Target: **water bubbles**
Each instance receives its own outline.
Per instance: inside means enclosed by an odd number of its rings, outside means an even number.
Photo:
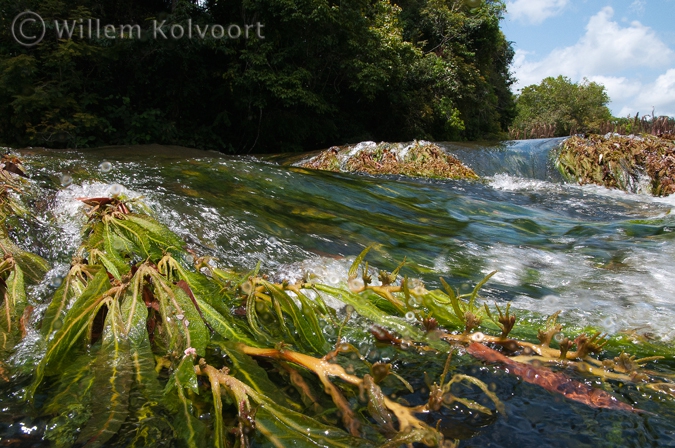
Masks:
[[[555,341],[559,343],[563,341],[564,339],[564,334],[562,333],[558,333],[553,337]]]
[[[67,187],[72,184],[73,180],[72,176],[67,174],[62,174],[60,177],[60,182],[63,187]]]
[[[124,187],[122,185],[118,184],[113,184],[112,186],[111,184],[109,191],[110,195],[114,196],[118,196],[119,195],[124,191]]]
[[[531,381],[535,379],[536,375],[536,373],[535,369],[531,368],[527,368],[524,374],[524,377]]]
[[[345,308],[345,312],[348,316],[349,315],[353,314],[355,310],[353,306],[351,305],[347,305]]]
[[[327,278],[329,284],[334,285],[338,285],[340,280],[338,276],[334,274],[330,276]]]
[[[519,348],[518,344],[514,341],[509,341],[504,345],[509,351],[513,352],[517,351]]]
[[[366,341],[362,341],[362,342],[358,344],[358,349],[361,354],[365,355],[369,352],[372,347],[371,348],[371,344]]]
[[[481,342],[485,339],[485,335],[481,332],[477,332],[471,335],[471,340],[475,342]]]
[[[247,281],[240,285],[241,290],[243,294],[248,295],[252,292],[253,288],[253,286],[251,282]]]
[[[49,285],[54,288],[58,288],[62,283],[63,279],[61,276],[57,275],[50,280]]]
[[[347,343],[343,343],[339,345],[338,350],[342,352],[346,352],[350,350],[350,345]]]
[[[59,329],[62,327],[62,321],[60,320],[55,320],[52,326],[54,330],[58,330]]]
[[[348,281],[348,285],[351,290],[359,290],[363,288],[364,286],[363,280],[360,278],[353,278],[355,279],[351,279]]]
[[[408,311],[405,315],[406,320],[410,322],[414,321],[415,319],[415,313],[411,311]]]
[[[111,171],[112,169],[112,165],[111,163],[107,161],[103,161],[99,166],[99,169],[101,173],[107,173]]]

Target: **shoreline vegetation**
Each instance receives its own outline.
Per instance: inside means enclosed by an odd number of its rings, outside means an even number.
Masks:
[[[39,299],[28,285],[41,282],[50,263],[17,247],[9,227],[19,218],[33,220],[30,205],[34,187],[19,158],[5,156],[0,165],[0,234],[3,257],[0,269],[2,295],[0,385],[21,403],[23,414],[30,413],[45,432],[24,435],[23,442],[45,438],[56,446],[149,446],[160,441],[191,446],[248,446],[266,442],[280,447],[290,440],[305,446],[398,446],[416,443],[447,448],[459,445],[460,426],[507,417],[503,400],[512,394],[511,386],[490,385],[468,373],[467,366],[497,365],[512,373],[495,375],[491,381],[508,383],[511,374],[557,396],[606,412],[644,413],[637,403],[623,401],[627,386],[655,394],[641,403],[675,396],[675,377],[659,370],[659,361],[671,353],[671,347],[620,335],[610,336],[587,330],[574,337],[557,322],[558,312],[544,321],[539,315],[517,316],[508,308],[484,303],[479,292],[495,273],[490,273],[469,292],[461,294],[441,278],[443,289],[427,290],[423,282],[405,276],[405,259],[394,271],[373,271],[366,260],[370,246],[354,259],[347,277],[334,287],[318,283],[307,277],[297,283],[273,282],[257,268],[245,274],[225,270],[193,251],[175,234],[151,216],[153,212],[138,199],[120,196],[83,198],[83,243],[73,256],[69,270],[60,281],[46,309],[38,308]],[[379,361],[373,354],[381,346],[395,351],[398,363]],[[341,310],[327,306],[328,299],[345,304]],[[32,356],[12,356],[19,347]],[[424,376],[416,366],[423,357]]]
[[[645,134],[628,136],[609,133],[605,135],[573,136],[563,142],[554,162],[566,180],[582,184],[595,184],[635,193],[643,192],[657,196],[665,196],[675,193],[675,134],[661,134],[661,137]]]

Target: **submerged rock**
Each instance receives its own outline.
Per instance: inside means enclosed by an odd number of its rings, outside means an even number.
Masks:
[[[342,172],[366,173],[373,175],[393,174],[429,178],[470,179],[479,179],[474,171],[433,143],[422,141],[415,141],[409,144],[364,142],[352,146],[332,147],[299,164],[305,168]]]
[[[675,192],[675,140],[671,137],[658,137],[653,135],[625,136],[614,134],[608,134],[604,136],[592,135],[586,137],[574,136],[564,142],[556,160],[556,166],[564,176],[581,184],[596,184],[632,192],[648,192],[656,196],[666,196]]]

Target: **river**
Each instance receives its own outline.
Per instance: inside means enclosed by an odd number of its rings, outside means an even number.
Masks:
[[[562,310],[560,320],[573,329],[591,326],[611,334],[633,332],[671,345],[675,332],[675,278],[673,274],[675,223],[675,198],[663,198],[565,183],[552,166],[551,155],[562,139],[548,139],[487,144],[439,144],[476,171],[481,181],[424,180],[392,176],[376,177],[308,170],[291,165],[292,158],[231,157],[211,152],[154,146],[58,151],[32,149],[19,151],[32,178],[42,188],[40,230],[25,230],[23,243],[56,265],[34,292],[38,295],[49,291],[49,278],[62,275],[79,244],[82,219],[80,197],[98,197],[121,191],[131,197],[142,196],[161,220],[199,252],[217,258],[222,265],[241,270],[253,268],[258,262],[277,279],[297,279],[310,272],[330,285],[342,280],[355,256],[368,244],[376,244],[369,257],[372,266],[391,270],[406,256],[405,275],[422,278],[432,289],[442,276],[465,293],[489,272],[498,271],[482,291],[487,300],[543,316]],[[632,416],[617,424],[610,412],[557,409],[553,398],[539,399],[528,385],[511,404],[529,405],[488,428],[466,443],[476,446],[539,446],[543,436],[554,446],[618,446],[605,437],[605,431],[625,431],[626,446],[664,446],[675,443],[670,419]]]

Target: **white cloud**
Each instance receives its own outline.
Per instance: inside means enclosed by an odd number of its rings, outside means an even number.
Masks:
[[[510,17],[516,20],[532,24],[539,24],[548,18],[559,14],[562,10],[569,2],[569,0],[516,0],[507,4],[507,11]]]
[[[653,107],[657,116],[666,115],[671,116],[675,116],[675,69],[669,69],[652,83],[642,87],[639,92],[631,102],[631,106],[624,106],[619,113],[619,116],[634,115],[637,111],[642,115],[651,114]]]
[[[631,4],[629,9],[639,15],[641,15],[645,13],[646,0],[634,0]]]
[[[588,76],[589,81],[595,82],[604,86],[605,86],[605,89],[612,101],[617,102],[622,102],[633,97],[639,93],[642,88],[642,83],[636,80],[632,80],[625,77],[599,76]]]
[[[540,61],[530,61],[527,52],[517,49],[513,67],[518,81],[515,87],[519,89],[530,84],[538,84],[544,77],[563,75],[577,82],[584,77],[612,76],[626,70],[648,67],[655,68],[670,65],[675,59],[675,53],[660,40],[652,29],[636,21],[625,27],[621,27],[617,22],[611,20],[614,13],[612,7],[605,7],[590,19],[585,33],[576,44],[568,47],[556,49]]]

